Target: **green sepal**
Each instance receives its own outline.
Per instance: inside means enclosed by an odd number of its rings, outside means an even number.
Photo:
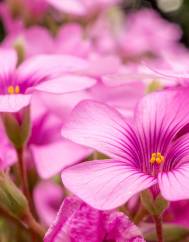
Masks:
[[[28,208],[28,203],[26,198],[22,192],[21,192],[6,173],[0,172],[0,207],[8,212],[8,213],[20,218],[24,216]]]
[[[14,113],[4,113],[2,114],[2,118],[7,135],[10,140],[17,149],[18,149],[22,148],[27,141],[30,134],[30,129],[31,125],[30,120],[30,109],[31,108],[27,107],[22,110],[22,118],[21,123],[19,123]]]
[[[146,210],[152,215],[154,216],[158,216],[162,214],[166,209],[169,205],[169,202],[164,199],[160,194],[155,198],[154,198],[152,194],[149,190],[144,190],[146,191],[141,192],[141,201]]]

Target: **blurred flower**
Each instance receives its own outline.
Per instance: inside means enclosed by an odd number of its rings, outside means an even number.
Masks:
[[[53,100],[53,96],[48,95],[44,102],[44,100],[40,100],[39,96],[33,99],[31,106],[31,114],[32,124],[31,135],[27,143],[26,156],[28,163],[32,161],[34,162],[38,173],[41,177],[45,179],[57,174],[64,168],[79,162],[91,154],[92,150],[82,146],[74,143],[66,139],[62,139],[61,134],[62,121],[67,119],[67,115],[69,114],[69,108],[65,106],[60,107],[59,106],[57,110],[56,100]],[[50,101],[53,105],[53,108],[49,111],[48,104]]]
[[[56,218],[54,222],[49,229],[44,239],[44,242],[51,242],[55,241],[60,242],[64,241],[65,242],[71,241],[73,242],[80,241],[85,242],[89,241],[94,242],[110,241],[125,242],[123,241],[132,242],[144,242],[141,233],[137,227],[132,223],[126,215],[120,212],[115,211],[107,212],[103,212],[92,208],[82,201],[75,197],[67,197],[61,206]]]
[[[15,51],[10,49],[0,49],[1,60],[0,61],[0,77],[1,83],[0,106],[0,112],[16,112],[29,104],[33,93],[35,90],[59,94],[63,93],[76,91],[84,89],[94,85],[95,80],[86,76],[77,74],[77,72],[87,68],[88,64],[85,60],[73,56],[57,55],[40,55],[29,59],[23,63],[17,68],[16,66],[17,62],[17,55]]]
[[[41,54],[70,54],[76,56],[87,57],[91,50],[90,41],[84,38],[83,34],[84,36],[83,30],[80,25],[75,23],[76,24],[66,24],[61,27],[55,37],[47,28],[40,26],[34,26],[27,28],[21,28],[19,31],[15,32],[15,30],[11,31],[7,35],[2,43],[2,46],[7,48],[14,47],[17,49],[18,47],[22,49],[24,53],[24,57],[27,58],[34,55]]]
[[[36,209],[41,221],[44,225],[49,226],[51,225],[55,218],[59,208],[62,202],[63,198],[63,188],[60,186],[52,182],[48,181],[43,181],[36,185],[36,186],[33,193],[34,201]]]
[[[102,209],[111,209],[120,206],[135,194],[150,187],[155,196],[159,193],[159,189],[164,197],[168,200],[179,200],[189,198],[188,190],[186,185],[189,179],[188,150],[189,138],[188,134],[183,135],[175,140],[177,133],[189,122],[188,104],[189,106],[188,94],[188,90],[182,89],[165,91],[149,94],[140,101],[135,111],[134,118],[131,123],[126,122],[121,115],[111,108],[101,103],[90,101],[83,101],[74,109],[69,120],[64,126],[62,132],[63,136],[73,141],[93,148],[113,158],[109,160],[97,160],[85,162],[65,169],[62,173],[62,179],[66,187],[75,194],[95,208]]]
[[[71,15],[81,16],[90,15],[96,13],[98,13],[98,11],[102,11],[108,7],[109,7],[120,1],[121,0],[98,0],[94,1],[84,0],[68,0],[70,1],[62,0],[46,0],[48,3],[58,10]]]
[[[120,39],[121,49],[125,51],[125,55],[132,56],[138,56],[151,54],[157,56],[161,55],[161,52],[166,49],[167,50],[173,47],[181,37],[181,31],[179,27],[175,24],[170,23],[159,16],[157,12],[149,9],[142,9],[142,10],[132,13],[128,15],[123,34],[121,32]]]

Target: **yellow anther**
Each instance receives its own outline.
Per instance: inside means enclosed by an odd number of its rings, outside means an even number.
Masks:
[[[162,163],[161,158],[156,158],[156,162],[157,164],[161,164]]]
[[[7,90],[8,94],[16,94],[20,93],[20,88],[17,84],[15,87],[11,85],[7,87],[9,88]]]
[[[14,87],[13,86],[9,86],[7,91],[8,91],[9,94],[14,94]]]
[[[156,160],[155,156],[154,158],[153,156],[150,160],[150,163],[153,164]]]
[[[15,92],[16,94],[20,93],[20,87],[17,85],[15,88]]]
[[[159,165],[163,163],[165,159],[164,156],[162,156],[160,152],[156,152],[158,153],[152,153],[150,161],[151,164],[157,163]]]

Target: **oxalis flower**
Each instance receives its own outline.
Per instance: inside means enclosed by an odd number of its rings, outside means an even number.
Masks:
[[[29,59],[24,62],[20,66],[16,67],[17,63],[17,55],[15,50],[9,49],[0,49],[0,112],[16,112],[24,107],[29,105],[32,95],[33,91],[42,91],[46,92],[59,94],[81,90],[89,87],[93,85],[96,81],[89,77],[83,75],[79,75],[78,72],[80,72],[88,67],[88,63],[83,59],[68,55],[39,55]]]
[[[60,208],[56,218],[54,222],[50,227],[44,239],[44,242],[88,242],[86,241],[95,242],[115,241],[120,242],[145,242],[142,236],[140,231],[129,219],[126,215],[121,212],[115,211],[106,212],[97,210],[91,207],[76,197],[73,196],[65,198]]]
[[[145,96],[139,103],[136,109],[133,121],[129,123],[115,110],[101,103],[86,100],[80,103],[73,111],[69,121],[63,128],[62,135],[78,143],[92,147],[101,152],[111,157],[113,159],[88,161],[71,167],[64,170],[62,174],[62,178],[64,185],[83,200],[92,206],[99,209],[112,209],[125,203],[135,194],[150,187],[156,196],[160,191],[167,200],[176,200],[189,198],[188,181],[189,183],[189,134],[182,132],[182,137],[179,132],[189,121],[189,112],[188,107],[189,103],[188,90],[186,89],[164,91],[155,93]]]

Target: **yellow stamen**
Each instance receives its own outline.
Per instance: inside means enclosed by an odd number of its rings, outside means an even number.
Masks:
[[[153,157],[150,159],[150,163],[152,164],[155,163],[156,159],[157,158]]]
[[[14,88],[11,84],[11,86],[9,86],[7,91],[8,91],[9,94],[14,94]]]
[[[20,87],[17,85],[15,88],[15,92],[16,94],[20,93]]]
[[[8,94],[16,94],[20,93],[20,88],[17,84],[15,87],[11,85],[7,87],[9,88],[7,90]]]
[[[165,159],[164,156],[162,156],[160,152],[156,152],[158,153],[152,153],[150,161],[151,164],[154,164],[155,163],[159,165],[163,163]]]

